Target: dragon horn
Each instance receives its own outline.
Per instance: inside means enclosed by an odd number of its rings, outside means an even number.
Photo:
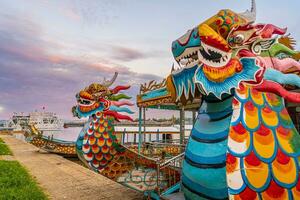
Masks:
[[[104,81],[102,83],[103,86],[109,87],[113,84],[116,79],[118,75],[118,71],[117,73],[116,71],[112,79],[108,81],[104,78]]]
[[[249,12],[248,8],[245,12],[238,14],[240,15],[244,18],[250,23],[255,22],[256,18],[256,4],[255,0],[252,0],[251,3],[251,9]]]

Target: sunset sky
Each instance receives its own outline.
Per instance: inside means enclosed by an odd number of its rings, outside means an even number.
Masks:
[[[75,102],[75,94],[90,83],[100,81],[105,77],[111,77],[116,70],[120,73],[117,83],[126,84],[131,84],[132,88],[129,92],[131,96],[136,96],[140,84],[154,79],[159,81],[170,72],[173,60],[170,48],[171,42],[187,31],[224,8],[228,8],[238,12],[242,12],[250,7],[250,0],[192,0],[188,1],[176,0],[28,0],[1,0],[0,5],[0,119],[6,119],[10,117],[12,112],[19,111],[27,112],[46,107],[46,110],[53,111],[63,118],[69,119],[73,117],[70,111]],[[288,27],[288,31],[295,39],[300,41],[300,14],[299,10],[300,0],[290,0],[286,3],[278,0],[257,0],[257,23],[272,23],[281,27]]]

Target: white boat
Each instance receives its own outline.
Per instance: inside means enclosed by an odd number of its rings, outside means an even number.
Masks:
[[[23,112],[19,112],[19,113],[14,112],[12,116],[9,120],[5,120],[1,121],[0,125],[0,129],[4,130],[8,130],[19,131],[24,130],[28,128],[28,125],[35,125],[36,128],[41,131],[50,132],[55,132],[63,130],[64,122],[63,120],[58,118],[58,117],[55,113],[51,112],[43,111],[35,111],[28,114],[27,114]]]
[[[36,128],[41,131],[58,131],[62,130],[64,125],[64,122],[61,118],[60,120],[56,114],[57,113],[42,111],[36,111],[29,113],[29,119],[28,124],[32,124],[35,125]]]
[[[14,112],[10,120],[8,120],[8,126],[13,128],[14,131],[20,131],[24,129],[24,127],[28,125],[29,119],[29,115],[23,112]]]
[[[18,131],[22,130],[22,127],[19,125],[13,124],[15,123],[11,120],[0,120],[0,132],[1,130],[8,131]]]

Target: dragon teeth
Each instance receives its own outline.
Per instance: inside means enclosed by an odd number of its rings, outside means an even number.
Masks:
[[[209,55],[211,55],[208,50],[208,47],[207,46],[203,44],[204,45],[202,45],[205,52]]]
[[[186,67],[193,66],[198,63],[198,60],[197,53],[200,47],[194,47],[186,49],[184,53],[178,57],[176,58],[175,59],[180,66],[181,67]]]

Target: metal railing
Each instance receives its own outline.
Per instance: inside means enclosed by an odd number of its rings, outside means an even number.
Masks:
[[[165,161],[163,161],[161,160],[159,164],[157,166],[157,191],[158,195],[162,194],[166,190],[180,182],[181,172],[182,168],[182,164],[184,157],[184,153],[182,153],[172,158]]]
[[[152,156],[150,157],[142,154],[138,154],[137,151],[127,147],[123,147],[125,148],[126,162],[126,166],[131,166],[126,173],[116,179],[119,183],[137,190],[143,192],[147,196],[152,197],[153,193],[157,197],[170,188],[180,182],[182,160],[184,156],[184,153],[180,153],[175,156],[171,157],[156,157]]]
[[[155,131],[150,131],[142,132],[143,137],[141,138],[142,142],[156,142],[169,143],[169,141],[173,141],[177,143],[181,143],[179,139],[173,139],[172,137],[177,135],[181,135],[179,131],[161,131],[158,129]],[[126,128],[122,131],[117,133],[121,135],[121,136],[120,140],[122,144],[135,144],[139,143],[139,133],[126,130]]]
[[[140,154],[149,157],[159,160],[164,160],[169,159],[182,153],[183,151],[184,153],[185,145],[185,144],[168,143],[154,142],[145,142],[147,143],[143,143],[140,150]],[[126,147],[134,151],[138,152],[138,145],[131,145]]]

